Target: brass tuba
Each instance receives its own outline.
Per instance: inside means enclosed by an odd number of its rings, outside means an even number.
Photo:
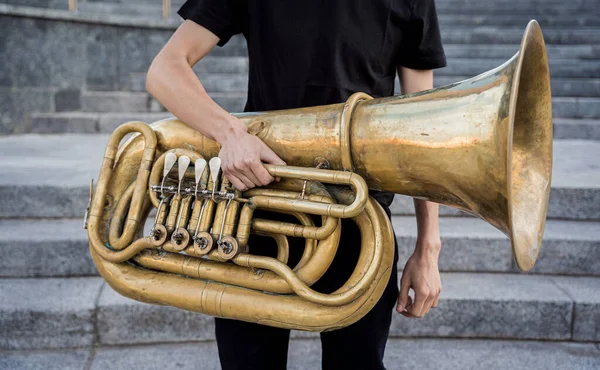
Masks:
[[[219,145],[174,118],[148,125],[133,121],[119,126],[110,138],[86,219],[91,255],[101,275],[117,292],[139,301],[172,306],[201,313],[285,328],[315,331],[333,330],[351,324],[366,314],[379,299],[392,271],[394,237],[389,220],[378,203],[368,197],[368,189],[389,191],[453,206],[485,220],[509,236],[515,259],[520,269],[531,270],[539,254],[549,200],[552,162],[552,118],[548,61],[539,23],[530,21],[517,54],[501,66],[473,78],[417,94],[374,99],[363,93],[354,94],[346,103],[307,108],[237,115],[250,129],[291,166],[265,165],[271,175],[282,178],[281,182],[241,193],[232,188],[227,179],[219,173]],[[343,286],[331,294],[316,293],[310,286],[324,274],[338,250],[341,218],[353,218],[361,231],[361,252],[354,272]],[[247,254],[249,241],[255,233],[275,239],[278,250],[276,258]],[[296,266],[288,266],[288,236],[305,238],[304,254]],[[294,216],[297,222],[274,221],[253,217],[257,208]],[[124,137],[133,133],[124,145],[118,146]],[[143,232],[148,220],[150,232]]]

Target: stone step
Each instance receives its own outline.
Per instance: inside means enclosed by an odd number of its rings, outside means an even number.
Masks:
[[[460,44],[444,44],[444,50],[446,55],[449,59],[460,58],[468,59],[472,58],[479,59],[497,59],[502,61],[506,61],[518,51],[518,45],[468,44],[470,45]],[[549,60],[552,61],[558,59],[600,59],[600,45],[587,44],[589,45],[546,45]]]
[[[169,112],[129,112],[111,113],[89,112],[61,112],[57,113],[32,113],[28,133],[44,134],[75,133],[110,133],[120,124],[130,121],[140,121],[151,123],[172,116]],[[598,125],[600,116],[598,103],[600,98],[566,98],[554,97],[553,102],[553,107],[555,134],[555,139],[572,139],[599,140]],[[222,107],[229,112],[242,112],[246,101],[246,93],[210,93],[211,97]]]
[[[491,370],[509,369],[520,370],[545,370],[560,366],[564,368],[582,370],[596,370],[600,365],[600,349],[594,343],[580,343],[512,340],[416,338],[390,338],[387,343],[383,364],[389,369],[415,368],[447,370],[454,369],[476,369],[483,368]],[[12,351],[4,353],[0,361],[0,368],[11,369],[86,370],[103,370],[108,368],[125,369],[150,369],[173,370],[198,368],[198,364],[202,364],[202,370],[221,370],[216,342],[210,341],[171,344],[165,343],[118,347],[104,346],[96,347],[93,351],[88,349],[74,349],[43,351]],[[322,345],[318,339],[292,339],[289,344],[287,370],[312,370],[321,368]]]
[[[245,93],[248,88],[248,77],[247,73],[196,73],[206,91],[210,94],[214,93],[241,92]],[[130,79],[131,91],[146,92],[146,73],[135,73],[131,75]]]
[[[3,329],[0,333],[0,349],[8,349],[56,348],[75,347],[88,347],[94,343],[95,320],[97,301],[104,284],[102,278],[95,277],[91,278],[43,279],[0,279],[0,325]]]
[[[442,248],[439,261],[440,271],[451,272],[519,272],[514,262],[508,238],[492,226],[480,219],[469,217],[440,217],[440,234],[442,238]],[[596,222],[547,220],[541,253],[535,266],[530,273],[541,274],[584,275],[600,276],[600,223]],[[398,268],[402,269],[405,262],[413,252],[417,237],[416,220],[414,216],[394,216],[392,221],[398,243],[399,259]]]
[[[526,24],[526,22],[519,27],[510,28],[489,26],[467,27],[458,27],[446,28],[442,34],[442,39],[443,43],[456,44],[520,44]],[[567,29],[545,28],[543,31],[544,39],[547,44],[598,44],[600,41],[600,28],[579,28]]]
[[[551,78],[587,78],[596,78],[600,77],[600,62],[596,60],[557,59],[556,59],[549,61]],[[507,60],[465,58],[449,58],[447,67],[436,70],[435,73],[440,76],[474,76],[492,69],[496,68]]]
[[[61,112],[59,113],[35,113],[31,115],[31,132],[40,134],[59,133],[110,133],[122,123],[130,121],[141,121],[149,123],[173,116],[167,112],[131,112],[109,113],[87,112]]]
[[[110,133],[121,124],[130,121],[141,121],[150,123],[173,116],[168,112],[161,111],[151,112],[139,111],[141,112],[69,112],[47,113],[35,113],[31,114],[31,120],[28,132],[40,134],[63,133]],[[246,93],[210,93],[211,98],[224,109],[230,112],[243,112],[246,101]],[[154,101],[155,107],[153,110],[160,110],[164,109],[158,102]]]
[[[79,2],[78,7],[78,11],[82,13],[101,13],[116,14],[134,16],[153,16],[157,18],[162,16],[162,1],[155,1],[154,4],[144,3],[123,3],[101,2]],[[171,13],[175,13],[178,7],[171,6]]]
[[[600,98],[591,98],[585,97],[581,98],[575,97],[556,97],[552,99],[552,104],[553,116],[557,117],[574,118],[586,119],[590,118],[593,119],[600,118]]]
[[[553,77],[551,80],[552,94],[555,97],[600,97],[600,78],[576,78]],[[246,92],[248,87],[248,78],[246,74],[213,73],[209,74],[198,74],[198,77],[209,94],[234,92],[239,93]],[[477,75],[502,64],[503,63],[499,60],[487,63],[485,67],[481,66],[477,69],[473,68],[469,71],[462,67],[451,70],[447,73],[442,69],[434,71],[434,86],[441,86],[464,80]],[[146,92],[145,84],[146,82],[146,77],[145,73],[137,73],[131,75],[131,90],[138,92]],[[399,82],[396,76],[396,85],[395,89],[396,93],[400,92]],[[464,70],[464,74],[457,73]],[[488,67],[489,63],[489,69],[481,69]],[[449,63],[454,63],[451,59]]]
[[[450,66],[458,66],[454,68],[449,67],[434,71],[434,86],[442,86],[470,78],[501,65],[504,61],[497,59],[479,59],[477,63],[470,64],[469,60],[453,58],[448,61]],[[567,74],[573,74],[574,78],[555,76],[551,78],[552,93],[553,97],[600,97],[600,78],[582,78],[583,74],[575,74],[568,72]],[[238,93],[247,92],[248,84],[248,77],[246,73],[197,73],[198,77],[209,94],[216,93]],[[130,86],[132,91],[139,92],[146,92],[146,73],[133,73],[130,78]],[[586,61],[582,64],[588,64],[588,70],[591,74],[600,73],[600,69],[593,65],[595,61]],[[396,76],[396,92],[400,91],[398,78]],[[576,64],[575,61],[567,61],[572,64]],[[566,72],[566,67],[562,67]]]
[[[579,119],[557,118],[554,121],[554,139],[572,139],[595,140],[600,140],[600,119]]]
[[[0,279],[0,322],[4,330],[0,333],[0,349],[23,349],[88,347],[94,340],[93,334],[97,335],[95,343],[99,345],[113,345],[214,340],[213,321],[210,317],[173,308],[142,303],[120,296],[98,277],[58,279]],[[442,273],[443,289],[438,306],[421,320],[407,319],[397,313],[393,315],[390,336],[394,338],[403,337],[430,337],[600,341],[600,278],[541,276],[522,274]],[[315,338],[316,333],[294,332],[293,338]]]
[[[22,278],[41,277],[97,276],[97,272],[89,255],[87,233],[82,227],[82,218],[44,220],[34,219],[0,220],[0,251],[4,257],[0,262],[0,277]],[[508,238],[482,220],[464,217],[460,218],[442,217],[439,221],[443,244],[439,267],[442,272],[518,272],[513,260]],[[549,220],[547,224],[541,256],[531,273],[600,276],[600,223],[592,222]],[[417,235],[415,216],[394,216],[393,223],[398,243],[399,257],[398,268],[402,269],[407,259],[413,252]]]
[[[87,202],[90,179],[97,176],[108,136],[104,135],[84,135],[78,134],[44,135],[30,134],[0,137],[0,204],[0,218],[77,217],[82,217]],[[581,220],[600,220],[600,168],[596,160],[600,152],[600,142],[585,140],[556,140],[554,146],[554,167],[550,205],[548,214],[550,218]],[[414,215],[414,209],[410,198],[397,196],[393,205],[393,213],[403,215]],[[442,207],[440,211],[443,215],[460,215],[461,213],[449,207]]]
[[[530,15],[524,14],[499,14],[484,12],[477,14],[456,14],[442,13],[438,12],[438,18],[440,26],[443,31],[452,27],[459,26],[490,26],[513,27],[520,27],[527,24],[529,20],[536,19],[540,24],[543,30],[546,28],[561,28],[590,27],[596,27],[600,26],[600,19],[597,15],[587,14],[559,14],[555,15],[541,14]]]
[[[470,1],[458,2],[454,1],[442,1],[436,4],[437,9],[439,14],[516,14],[535,16],[542,15],[583,14],[597,14],[596,9],[592,2],[586,3],[571,4],[557,3],[548,4],[540,2],[533,2],[529,1],[516,4],[512,3],[504,2],[497,3],[493,2],[482,2]],[[113,13],[144,16],[160,14],[161,9],[161,3],[159,2],[152,4],[137,2],[120,3],[108,2],[83,2],[79,3],[79,11],[83,12],[106,13]],[[174,12],[180,7],[181,3],[177,2],[171,5]]]
[[[448,67],[436,70],[436,74],[440,76],[474,76],[502,65],[507,59],[496,58],[492,59],[488,58],[470,58],[457,56],[457,57],[448,58]],[[596,78],[600,77],[600,63],[596,60],[579,60],[571,58],[566,58],[562,59],[551,59],[549,63],[552,78]],[[226,57],[228,58],[207,56],[200,61],[194,68],[197,75],[203,77],[209,74],[217,73],[222,74],[243,74],[247,79],[248,67],[248,58],[244,57]],[[138,73],[132,74],[131,78],[137,80],[132,84],[138,92],[145,84],[145,79]],[[513,54],[518,50],[518,45],[513,48]],[[231,76],[219,76],[228,78]]]
[[[101,92],[97,91],[87,91],[82,93],[81,100],[82,105],[81,110],[87,112],[145,112],[151,111],[151,99],[148,93],[142,92],[137,93],[133,92],[123,91],[124,92],[116,91]]]
[[[518,3],[497,3],[468,1],[461,3],[443,1],[435,4],[439,14],[505,14],[511,15],[516,13],[532,17],[540,15],[585,14],[598,14],[597,9],[592,3],[578,4],[546,4],[526,2]],[[135,2],[129,3],[93,2],[79,2],[78,11],[86,13],[96,13],[123,14],[137,16],[160,16],[162,12],[161,2],[156,2],[153,4]],[[179,9],[180,3],[175,3],[171,8],[173,14]]]
[[[600,97],[600,78],[571,78],[551,77],[551,83],[552,95],[554,98],[561,97],[589,97],[593,98]],[[481,70],[471,75],[444,75],[443,70],[434,71],[434,87],[442,86],[465,80],[475,76],[479,73],[482,73],[486,71]],[[398,78],[396,78],[395,85],[395,92],[401,91]]]
[[[438,14],[515,14],[528,15],[534,17],[538,15],[586,14],[600,14],[598,10],[597,5],[593,0],[589,0],[584,2],[555,3],[549,4],[542,0],[536,1],[531,0],[520,2],[498,2],[467,0],[462,2],[457,0],[444,1],[436,2],[436,7]]]

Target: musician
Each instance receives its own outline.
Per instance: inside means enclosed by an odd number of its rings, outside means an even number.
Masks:
[[[214,103],[191,68],[217,45],[224,46],[235,34],[243,34],[248,44],[249,66],[248,96],[245,111],[263,111],[340,103],[356,92],[364,92],[374,97],[393,96],[395,73],[399,74],[403,94],[432,88],[433,70],[446,64],[433,0],[188,0],[177,13],[185,20],[153,61],[147,76],[147,90],[179,119],[219,143],[223,172],[235,187],[241,191],[275,181],[261,163],[286,164],[258,138],[248,133],[245,124]],[[322,365],[324,369],[383,369],[383,357],[393,309],[407,317],[420,318],[437,305],[441,287],[438,260],[441,244],[438,226],[438,204],[414,199],[418,230],[418,237],[414,252],[405,265],[398,290],[396,264],[387,287],[378,303],[364,318],[346,328],[321,334],[322,348]],[[286,369],[289,330],[218,318],[214,321],[222,369]],[[338,288],[352,273],[360,245],[360,234],[353,221],[343,220],[340,248],[330,269],[312,288],[328,294]],[[389,215],[393,193],[371,192]],[[252,254],[259,250],[261,242],[250,245]],[[409,295],[409,288],[414,291],[414,302]]]

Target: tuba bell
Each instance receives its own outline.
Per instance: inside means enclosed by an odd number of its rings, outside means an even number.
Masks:
[[[109,140],[86,218],[91,254],[101,276],[120,294],[144,302],[166,305],[211,315],[285,328],[313,331],[333,330],[352,324],[365,315],[380,298],[392,271],[394,237],[389,219],[377,202],[368,196],[369,189],[393,192],[452,206],[487,221],[509,237],[516,263],[524,271],[531,269],[539,255],[549,200],[552,164],[552,121],[549,71],[544,41],[538,22],[529,22],[518,52],[503,65],[470,79],[420,93],[374,99],[363,93],[354,94],[344,103],[316,107],[237,115],[248,127],[249,132],[259,137],[290,166],[265,165],[269,173],[283,181],[243,192],[237,191],[219,171],[218,144],[174,118],[148,124],[130,121],[117,128]],[[319,293],[310,288],[326,271],[336,253],[343,253],[343,246],[338,249],[342,218],[353,218],[361,231],[361,251],[354,271],[345,284],[332,294]],[[278,249],[277,258],[248,254],[249,240],[256,234],[274,238]],[[305,238],[304,253],[296,266],[287,266],[288,237]],[[297,222],[262,219],[254,216],[255,209],[292,215]]]

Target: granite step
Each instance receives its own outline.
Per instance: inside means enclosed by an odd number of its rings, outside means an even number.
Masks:
[[[0,220],[0,253],[5,257],[0,260],[0,277],[23,278],[46,277],[96,276],[97,272],[89,254],[87,234],[82,227],[82,218],[75,219],[28,219]],[[517,272],[507,237],[483,221],[473,218],[441,217],[440,224],[443,245],[439,266],[441,271],[450,272]],[[542,252],[535,267],[531,272],[537,274],[553,274],[585,276],[600,276],[600,223],[594,222],[549,220],[547,223]],[[398,268],[402,269],[407,259],[413,252],[417,235],[415,216],[393,216],[393,223],[398,243],[399,259]]]
[[[488,26],[466,27],[454,27],[445,29],[442,35],[442,40],[444,44],[482,44],[486,43],[493,44],[520,44],[526,26],[526,22],[520,26],[511,28]],[[544,39],[547,44],[598,44],[600,41],[600,28],[574,28],[565,29],[545,28],[543,31]]]
[[[543,14],[499,14],[487,12],[482,12],[478,14],[458,14],[442,13],[438,12],[438,18],[442,31],[457,26],[489,26],[512,27],[520,27],[528,23],[529,20],[536,19],[540,24],[543,30],[546,28],[564,28],[587,27],[596,27],[600,26],[600,18],[596,15],[581,13],[583,14],[559,14],[555,15]]]
[[[600,62],[596,60],[557,59],[556,59],[549,60],[550,73],[552,78],[596,78],[600,77]],[[474,76],[495,68],[503,64],[506,60],[466,58],[449,58],[447,67],[436,70],[436,74],[443,76]],[[515,48],[515,52],[519,49]]]
[[[468,60],[456,58],[448,58],[449,66],[458,66],[453,68],[448,67],[434,71],[434,86],[441,86],[464,80],[499,66],[507,60],[493,59],[478,59],[480,63],[470,64]],[[574,77],[561,77],[555,76],[551,78],[552,93],[553,97],[600,97],[600,78],[583,78],[581,74],[575,74],[568,72]],[[248,86],[248,77],[246,73],[197,73],[198,77],[209,94],[218,93],[246,93]],[[146,93],[146,73],[132,73],[130,77],[130,91]],[[593,66],[594,61],[585,62],[590,66],[589,71],[594,73]],[[400,91],[398,78],[396,76],[396,93]],[[463,66],[457,67],[464,62]]]
[[[545,370],[557,367],[573,370],[596,370],[600,365],[600,349],[594,343],[581,343],[513,340],[414,338],[390,338],[387,343],[384,360],[384,364],[388,369],[416,368],[446,370],[483,368],[491,370]],[[98,346],[93,352],[88,349],[72,349],[45,351],[6,351],[0,359],[0,368],[11,369],[81,370],[103,370],[107,368],[157,370],[174,370],[198,368],[198,364],[202,364],[202,370],[220,370],[216,342],[210,341],[190,342],[174,344],[163,343],[133,346]],[[313,370],[321,368],[321,342],[317,339],[292,339],[289,344],[287,370]]]
[[[496,59],[505,61],[514,55],[518,50],[518,44],[510,45],[497,45],[489,44],[444,44],[444,49],[445,53],[448,58],[465,58],[488,59]],[[564,59],[600,59],[600,45],[589,44],[585,45],[546,45],[549,60]]]
[[[158,108],[151,104],[152,99],[148,93],[142,92],[116,91],[84,91],[81,96],[81,110],[85,112],[111,112],[115,113],[128,112],[148,112]]]
[[[554,139],[570,139],[593,140],[600,140],[600,119],[580,119],[558,118],[554,118]]]
[[[248,88],[248,75],[246,72],[242,73],[209,73],[197,72],[197,75],[206,91],[210,94],[214,93],[235,92],[246,92]],[[132,73],[130,77],[130,89],[133,91],[142,92],[146,92],[146,73]],[[225,59],[227,58],[215,57],[206,57],[209,58],[216,58]]]
[[[112,133],[116,127],[123,123],[130,121],[139,121],[150,123],[167,118],[172,117],[171,113],[159,110],[165,109],[159,103],[155,101],[155,112],[138,111],[120,112],[81,112],[35,113],[31,114],[31,118],[30,125],[27,131],[38,134],[77,133],[82,134],[105,133]],[[224,109],[230,112],[242,112],[246,102],[246,93],[210,93],[211,98]]]
[[[530,0],[510,3],[506,1],[498,2],[467,0],[462,1],[454,0],[436,2],[436,7],[438,14],[509,14],[507,15],[517,14],[534,16],[539,15],[585,14],[600,14],[596,3],[592,0],[588,0],[583,2],[553,3],[549,4],[542,0]]]
[[[136,112],[110,113],[82,112],[60,112],[58,113],[35,113],[31,115],[31,122],[28,131],[35,134],[59,134],[63,133],[78,134],[111,133],[119,124],[130,121],[141,121],[150,123],[173,116],[168,112]],[[565,139],[600,140],[600,119],[594,118],[587,118],[555,117],[560,114],[579,116],[585,116],[589,111],[578,112],[569,105],[577,107],[578,99],[574,98],[569,101],[555,101],[554,106],[554,139]],[[241,112],[246,101],[245,95],[237,94],[233,95],[216,93],[212,93],[211,97],[219,104],[231,112]]]
[[[23,135],[0,137],[0,204],[0,218],[82,217],[87,202],[90,179],[97,176],[108,136],[103,134],[86,135],[82,134],[44,135],[29,134]],[[572,220],[600,220],[600,166],[596,159],[600,153],[600,142],[588,140],[556,140],[554,146],[554,167],[552,189],[548,217]],[[394,213],[400,215],[414,215],[414,209],[410,197],[397,196],[392,207]],[[441,215],[461,215],[462,213],[448,207],[441,207]]]
[[[26,279],[0,279],[0,322],[4,330],[0,333],[0,349],[26,349],[87,347],[93,343],[100,345],[115,345],[214,340],[213,321],[210,317],[173,308],[142,303],[121,296],[97,277],[86,278]],[[421,320],[407,319],[397,314],[393,315],[390,336],[394,338],[411,337],[475,338],[587,341],[600,342],[600,278],[541,276],[522,274],[442,273],[443,288],[438,307]],[[292,332],[293,338],[316,338],[316,333]]]
[[[445,1],[436,3],[438,14],[518,14],[532,16],[545,15],[580,14],[597,14],[597,7],[592,3],[580,3],[576,4],[570,3],[567,4],[563,3],[544,4],[537,2],[533,3],[530,1],[515,3],[502,2],[498,3],[467,1],[460,3]],[[81,12],[94,13],[123,14],[135,16],[152,16],[161,15],[162,3],[157,1],[153,4],[135,2],[129,3],[93,2],[80,2],[78,9]],[[171,6],[171,12],[174,14],[181,4],[177,3]]]
[[[112,113],[108,112],[104,113],[94,112],[61,112],[57,113],[35,113],[31,115],[31,121],[30,132],[38,134],[75,133],[85,134],[96,133],[112,133],[116,127],[123,123],[131,121],[140,121],[150,123],[173,116],[168,112],[124,112]]]
[[[494,59],[485,58],[463,57],[459,56],[457,57],[448,58],[448,66],[442,69],[436,70],[436,74],[443,76],[473,76],[497,67],[503,64],[507,59],[496,58]],[[600,77],[600,63],[596,60],[579,60],[571,58],[564,58],[560,59],[552,59],[549,61],[551,77],[556,78],[596,78]],[[243,74],[247,77],[248,69],[248,58],[244,57],[219,57],[207,56],[198,62],[194,69],[198,76],[215,73],[224,74]],[[140,87],[140,77],[137,73],[131,76],[137,80],[135,86],[138,90]],[[518,44],[511,49],[514,55],[518,50]]]
[[[561,97],[574,97],[595,98],[600,97],[600,78],[571,78],[551,77],[551,93],[554,98]],[[480,73],[487,72],[484,70],[479,70],[471,75],[447,75],[442,73],[443,69],[434,72],[434,86],[437,87],[454,83],[468,79],[475,76]],[[398,79],[396,77],[395,86],[395,92],[401,91]]]

